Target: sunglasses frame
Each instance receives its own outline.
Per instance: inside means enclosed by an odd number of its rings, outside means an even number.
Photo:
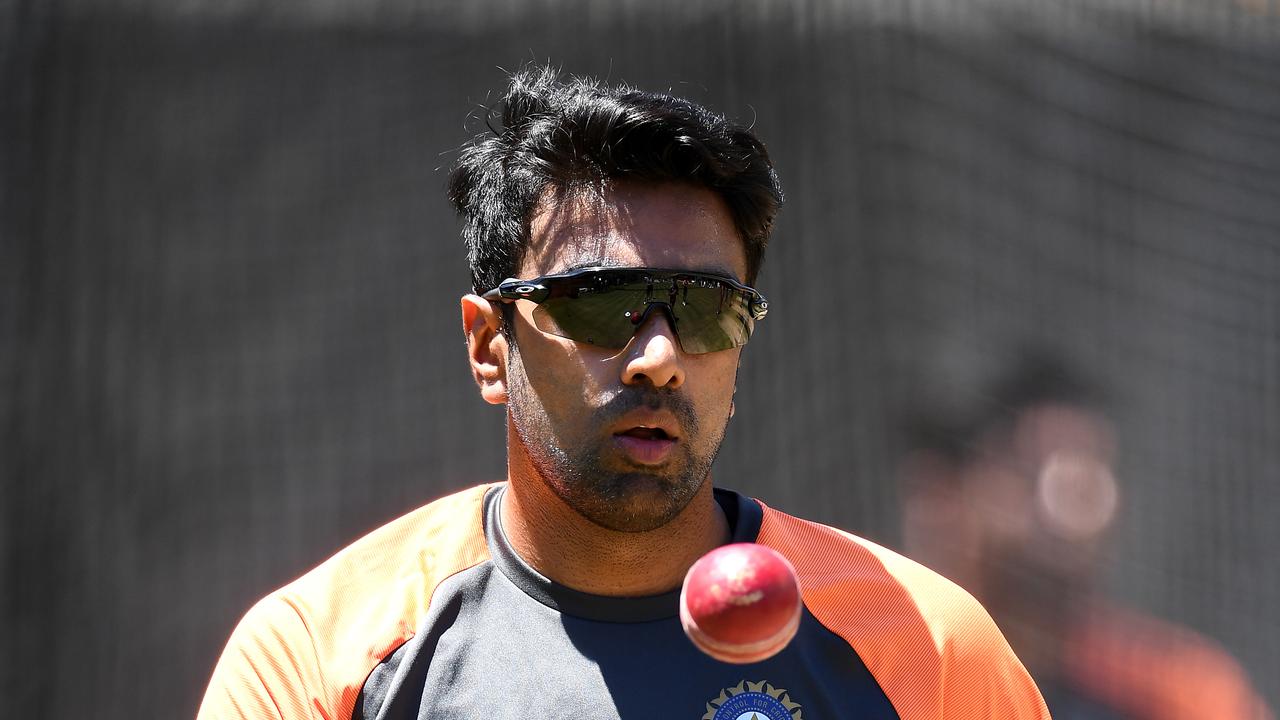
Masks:
[[[528,300],[537,304],[559,297],[574,297],[584,294],[608,292],[616,286],[642,284],[650,285],[651,289],[673,289],[683,285],[693,284],[705,287],[725,287],[747,296],[747,311],[752,321],[759,321],[767,315],[769,306],[766,298],[758,291],[730,277],[716,273],[645,267],[624,267],[594,266],[528,279],[508,278],[494,288],[483,293],[482,298],[492,301],[513,302],[517,300]],[[647,304],[667,305],[670,312],[670,303],[656,299]]]

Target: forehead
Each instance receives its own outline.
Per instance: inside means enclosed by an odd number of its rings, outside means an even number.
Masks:
[[[1110,458],[1116,451],[1114,432],[1106,417],[1085,407],[1049,402],[1025,410],[1017,419],[1014,441],[1019,451],[1037,458],[1043,458],[1056,451],[1062,450]]]
[[[586,266],[652,267],[717,272],[742,280],[746,272],[745,252],[727,207],[718,195],[703,187],[673,183],[659,184],[617,183],[602,192],[586,191],[548,192],[531,221],[530,243],[521,266],[520,277],[534,277]]]

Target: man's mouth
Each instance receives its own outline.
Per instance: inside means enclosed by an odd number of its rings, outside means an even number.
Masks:
[[[659,427],[643,427],[637,426],[618,434],[645,440],[673,440],[666,431]]]
[[[677,439],[661,427],[636,426],[614,434],[615,441],[627,457],[637,464],[652,465],[662,464],[668,458],[676,444]]]

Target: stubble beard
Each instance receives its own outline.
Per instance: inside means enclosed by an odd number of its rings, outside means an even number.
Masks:
[[[613,531],[635,533],[651,531],[669,524],[687,507],[705,483],[724,436],[729,417],[715,424],[715,430],[700,449],[691,441],[699,437],[700,422],[685,397],[646,386],[625,389],[579,424],[594,434],[573,446],[557,437],[545,407],[530,386],[517,350],[512,347],[508,365],[508,417],[541,481],[570,508],[593,524]],[[602,457],[600,444],[609,440],[597,434],[614,418],[635,407],[664,407],[679,417],[684,435],[675,449],[676,456],[663,466],[648,468],[619,461],[609,462]]]

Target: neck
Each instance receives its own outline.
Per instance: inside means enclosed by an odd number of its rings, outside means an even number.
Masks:
[[[714,497],[709,477],[687,507],[667,525],[647,532],[619,532],[598,526],[577,513],[552,492],[531,467],[519,468],[509,461],[508,486],[502,502],[502,526],[511,545],[529,565],[548,578],[560,584],[587,593],[611,596],[640,596],[660,594],[679,587],[688,568],[702,555],[731,538],[727,519]]]

